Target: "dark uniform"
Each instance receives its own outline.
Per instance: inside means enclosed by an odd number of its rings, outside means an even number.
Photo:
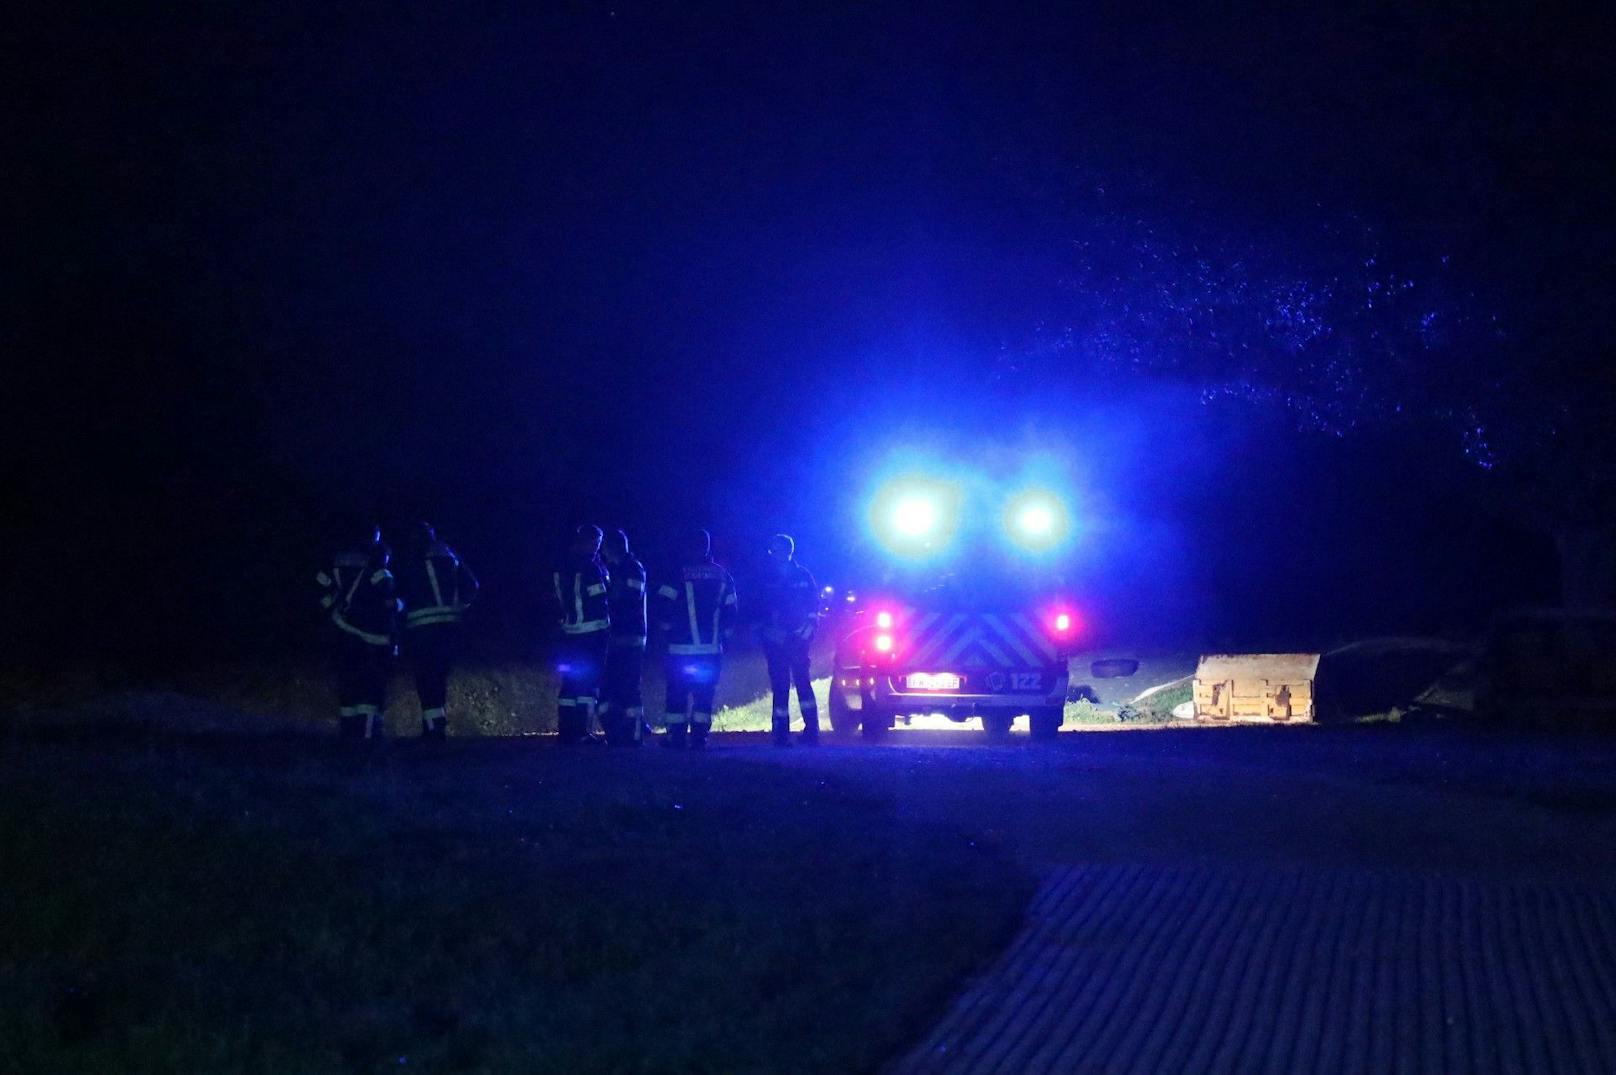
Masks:
[[[667,639],[665,669],[667,681],[666,720],[668,735],[664,745],[677,748],[685,746],[687,725],[692,749],[703,748],[711,723],[724,639],[730,634],[738,605],[734,584],[730,574],[706,553],[656,587],[656,618]]]
[[[607,600],[608,575],[597,555],[573,552],[564,568],[553,573],[553,587],[562,636],[557,668],[560,678],[557,727],[561,742],[567,746],[588,739],[592,720],[599,702],[601,681],[608,649],[609,615]]]
[[[811,682],[809,650],[819,616],[819,593],[813,576],[793,559],[785,558],[773,563],[762,589],[759,634],[765,653],[772,694],[772,732],[776,744],[789,745],[790,693],[794,684],[804,725],[803,738],[806,743],[816,743],[819,731],[818,709]]]
[[[605,539],[611,544],[607,596],[610,626],[601,708],[601,723],[611,746],[639,746],[644,724],[644,710],[641,681],[647,641],[646,573],[642,564],[628,551],[626,538],[619,531]]]
[[[448,545],[438,540],[431,526],[421,523],[412,551],[398,566],[398,580],[405,607],[405,635],[404,650],[412,665],[422,712],[423,735],[441,739],[446,733],[447,682],[458,648],[460,619],[478,593],[479,583],[472,572]]]
[[[382,733],[388,676],[396,649],[395,636],[399,605],[386,547],[378,543],[370,551],[341,553],[335,557],[330,571],[321,571],[315,578],[325,591],[320,603],[330,611],[336,669],[340,734],[345,738],[372,738]]]

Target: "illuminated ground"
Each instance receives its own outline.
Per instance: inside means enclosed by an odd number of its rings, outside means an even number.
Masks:
[[[1073,730],[1114,730],[1119,724],[1116,714],[1118,708],[1149,688],[1179,680],[1193,673],[1196,660],[1194,655],[1184,653],[1148,656],[1141,659],[1138,671],[1130,677],[1101,679],[1086,674],[1092,660],[1114,654],[1095,650],[1072,658],[1072,683],[1089,685],[1100,700],[1098,707],[1075,702],[1066,705],[1066,726]],[[769,729],[771,716],[771,698],[759,697],[752,701],[724,706],[715,714],[715,728],[722,731],[760,731]],[[980,730],[980,721],[972,720],[962,725],[940,716],[922,717],[910,721],[915,728],[942,730],[961,727]],[[822,714],[828,707],[829,677],[814,679],[815,694]],[[803,723],[794,700],[792,706],[792,727],[800,731]],[[1019,730],[1026,731],[1023,718],[1018,724]]]

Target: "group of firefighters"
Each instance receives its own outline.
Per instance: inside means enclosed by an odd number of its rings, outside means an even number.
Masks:
[[[623,532],[585,524],[575,530],[564,562],[550,575],[550,596],[558,629],[555,668],[559,678],[556,731],[563,746],[592,742],[597,725],[611,747],[638,747],[648,730],[640,680],[652,623],[664,637],[666,690],[664,748],[703,750],[711,725],[723,651],[738,623],[738,597],[731,573],[712,559],[710,534],[696,529],[683,539],[678,568],[650,580]],[[404,554],[396,563],[377,526],[370,528],[360,549],[337,554],[331,567],[317,575],[333,628],[340,735],[360,739],[380,736],[391,664],[401,647],[413,670],[422,711],[422,737],[443,738],[447,733],[447,689],[462,619],[480,589],[475,575],[427,522],[417,524]],[[768,542],[770,566],[757,603],[756,629],[766,657],[772,693],[772,734],[776,745],[791,745],[789,699],[794,687],[803,721],[802,742],[818,743],[818,712],[810,681],[809,650],[819,617],[819,593],[812,575],[796,561],[793,538],[779,533]]]

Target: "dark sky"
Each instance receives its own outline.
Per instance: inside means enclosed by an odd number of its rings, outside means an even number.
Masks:
[[[1518,300],[1517,321],[1554,317],[1538,299],[1608,278],[1609,35],[1596,14],[1424,13],[1399,7],[1331,13],[1180,12],[1180,5],[842,5],[565,3],[464,8],[382,4],[56,8],[17,20],[4,34],[21,83],[10,200],[20,219],[17,309],[8,319],[20,464],[10,479],[29,504],[11,523],[41,553],[114,564],[132,548],[164,572],[212,576],[243,542],[282,547],[272,560],[312,556],[330,532],[376,513],[395,521],[430,512],[501,564],[515,564],[583,516],[655,533],[698,518],[747,542],[778,527],[837,544],[860,458],[910,429],[1001,430],[1085,407],[1085,371],[1051,367],[1012,387],[993,380],[1000,361],[1061,313],[1062,255],[1096,186],[1116,209],[1290,250],[1316,241],[1316,217],[1361,218],[1396,246],[1462,258],[1480,305]]]

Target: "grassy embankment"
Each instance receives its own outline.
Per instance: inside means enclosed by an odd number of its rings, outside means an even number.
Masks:
[[[316,725],[333,723],[334,700],[329,670],[317,662],[227,665],[150,679],[104,669],[51,677],[14,669],[0,676],[0,705],[91,707],[131,691],[142,697],[154,689],[170,693],[180,705],[196,699],[268,718]],[[1327,653],[1320,667],[1320,722],[1397,720],[1411,709],[1469,710],[1474,672],[1471,648],[1439,639],[1383,638],[1352,643]],[[1069,730],[1115,730],[1175,724],[1172,708],[1190,699],[1195,653],[1144,654],[1134,675],[1100,680],[1089,673],[1093,658],[1116,655],[1108,651],[1075,655],[1071,662],[1072,687],[1087,686],[1099,700],[1068,701],[1064,726]],[[457,735],[526,735],[554,731],[556,679],[540,662],[468,663],[457,670],[451,685],[452,732]],[[764,731],[770,726],[770,706],[765,663],[757,647],[741,644],[726,655],[714,723],[719,731]],[[407,668],[400,664],[391,684],[388,722],[393,736],[418,734],[420,714]],[[660,666],[654,658],[647,661],[643,678],[648,715],[659,724],[664,690]],[[814,683],[821,714],[827,710],[829,678],[818,678]],[[829,653],[815,653],[815,670],[828,668]],[[793,727],[802,727],[793,705]]]
[[[78,666],[49,671],[13,668],[0,672],[0,706],[33,709],[98,707],[106,698],[147,697],[155,692],[200,700],[258,716],[314,724],[335,724],[335,695],[329,667],[317,660],[274,662],[219,662],[206,667],[151,674],[105,666]],[[472,658],[456,669],[450,688],[451,731],[458,735],[516,736],[554,731],[557,682],[553,671],[537,660],[492,663]],[[768,676],[761,650],[743,642],[726,654],[717,697],[716,727],[722,731],[757,731],[769,729]],[[400,661],[391,680],[387,718],[391,734],[411,737],[420,731],[420,709],[407,666]],[[643,676],[645,702],[653,723],[659,723],[666,691],[660,662],[654,656],[646,661]],[[821,710],[825,710],[828,679],[816,682]],[[815,653],[816,670],[828,667],[828,653]]]
[[[0,739],[0,920],[0,1071],[528,1071],[869,1070],[914,1037],[963,976],[991,956],[1014,930],[1030,884],[987,840],[902,819],[891,802],[819,777],[703,756],[559,750],[535,740],[461,741],[436,749],[406,741],[351,752],[317,736],[199,737],[137,729],[12,730]]]

